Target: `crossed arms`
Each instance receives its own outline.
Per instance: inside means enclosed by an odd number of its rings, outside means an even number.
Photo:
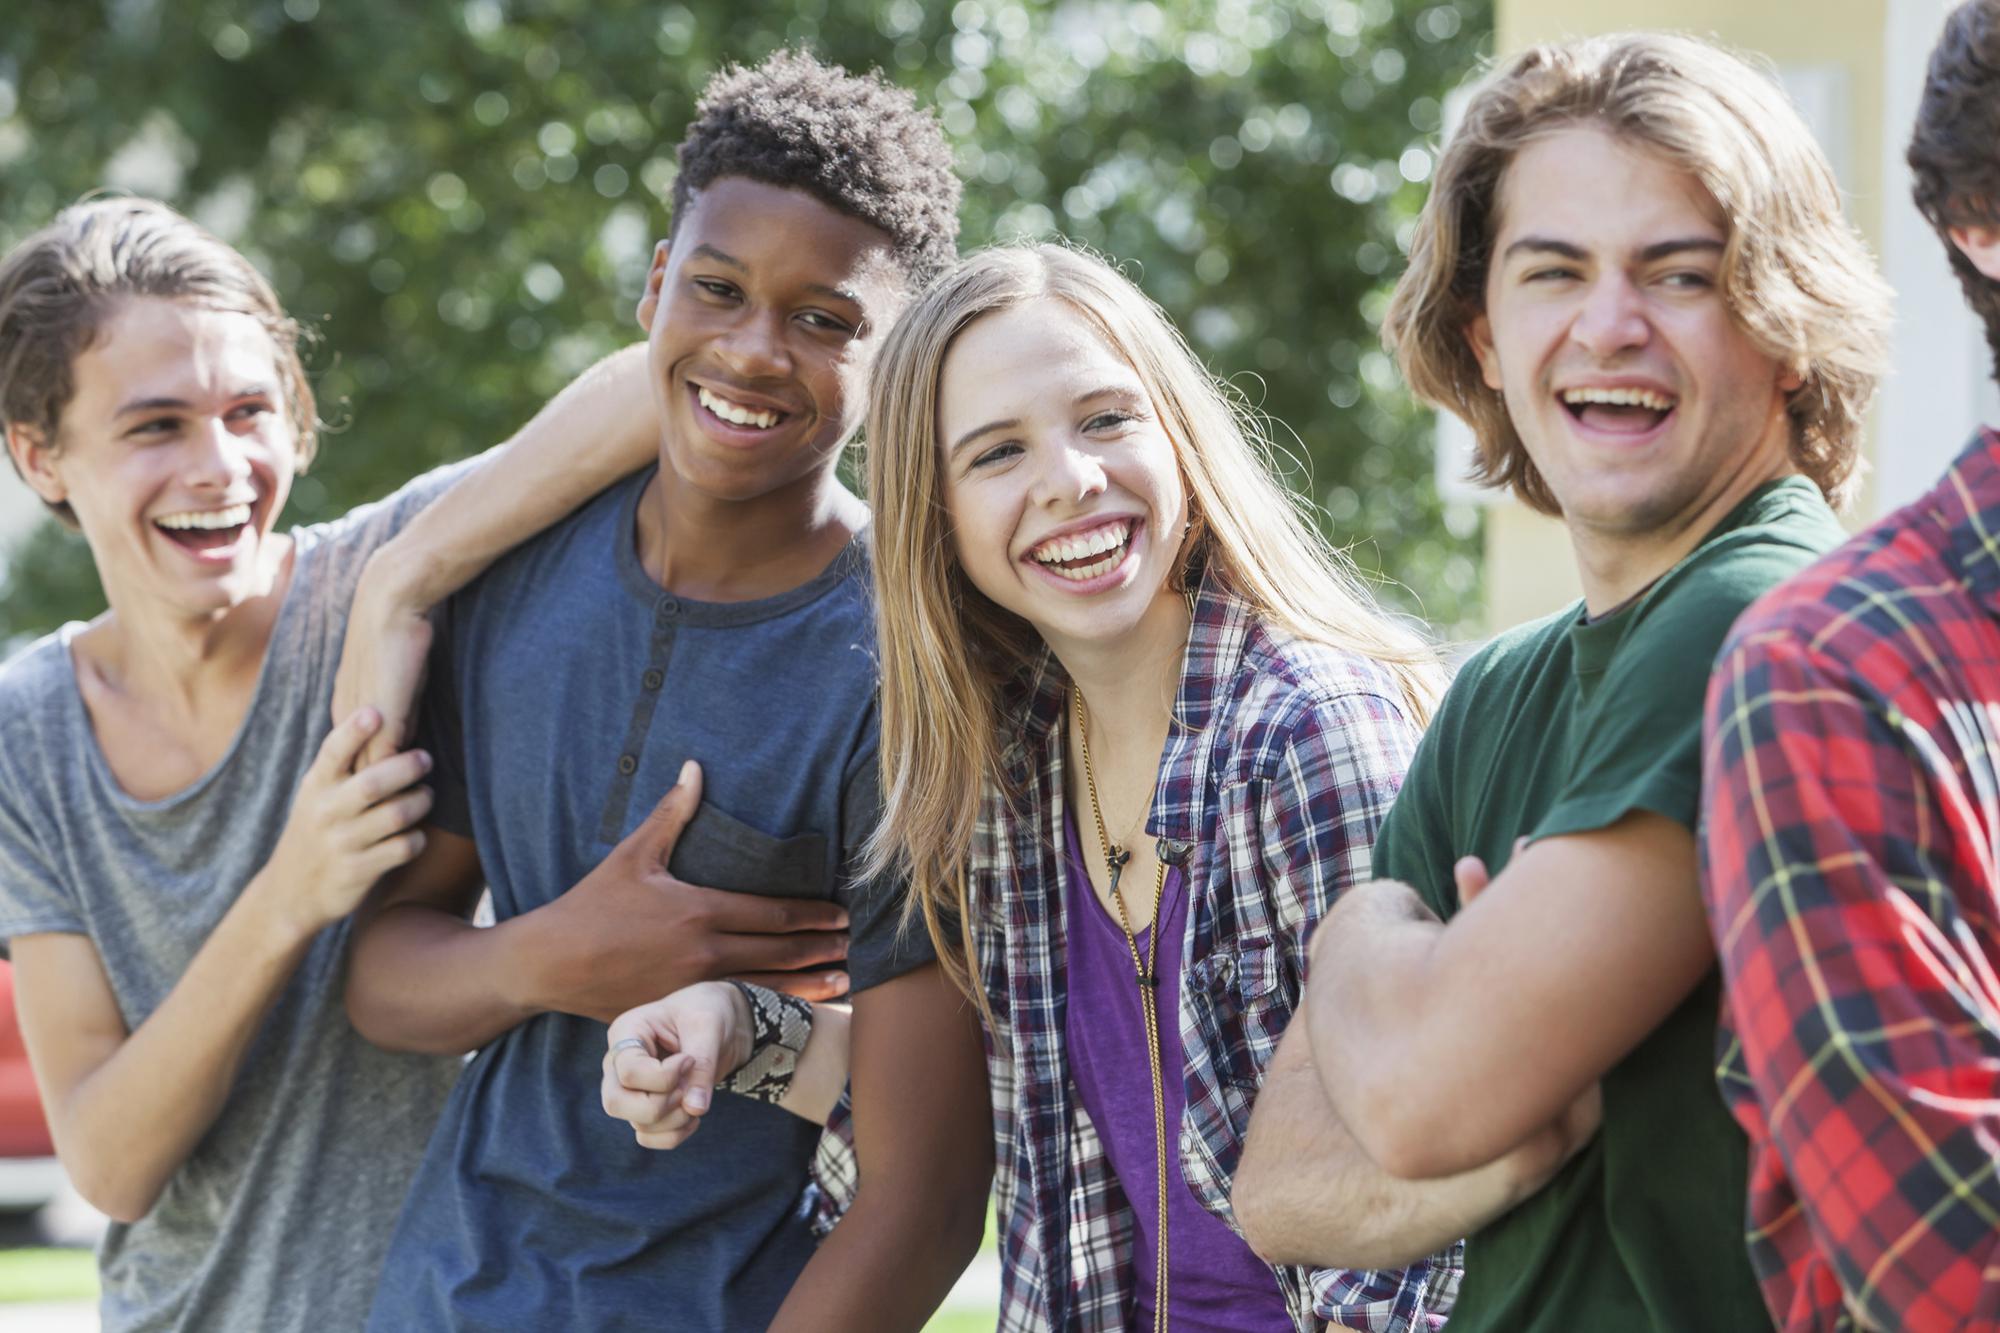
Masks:
[[[1367,1267],[1410,1262],[1498,1217],[1540,1186],[1595,1127],[1591,1096],[1596,1080],[1662,1022],[1698,983],[1714,960],[1696,879],[1694,839],[1683,824],[1640,810],[1594,832],[1544,839],[1521,851],[1489,886],[1481,870],[1470,901],[1448,926],[1439,923],[1409,887],[1384,880],[1356,887],[1340,897],[1314,935],[1311,978],[1300,1015],[1305,1031],[1289,1033],[1256,1110],[1235,1197],[1247,1236],[1265,1257],[1326,1266]],[[1552,1015],[1561,1015],[1563,1041],[1543,1042]]]

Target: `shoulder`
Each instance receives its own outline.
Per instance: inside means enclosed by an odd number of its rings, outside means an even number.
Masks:
[[[1635,610],[1632,633],[1636,636],[1671,636],[1683,656],[1696,643],[1718,648],[1734,622],[1754,602],[1819,560],[1847,538],[1819,493],[1805,480],[1791,477],[1753,501],[1739,523],[1709,538],[1660,579]]]
[[[1471,652],[1459,665],[1442,700],[1431,730],[1448,721],[1487,706],[1493,700],[1518,700],[1534,678],[1543,673],[1552,661],[1567,661],[1570,631],[1583,614],[1582,602],[1576,602],[1537,619],[1503,630]]]
[[[73,671],[67,647],[67,635],[77,627],[70,626],[41,637],[0,663],[0,736],[12,736],[20,729],[46,727],[52,718],[60,715],[64,692],[73,690]]]
[[[1798,655],[1821,657],[1830,652],[1845,657],[1844,647],[1866,648],[1870,656],[1892,654],[1908,637],[1912,623],[1976,611],[1934,528],[1914,506],[1883,519],[1854,538],[1755,596],[1727,635],[1726,654],[1755,644],[1771,651],[1784,642],[1795,646]]]
[[[1268,781],[1288,774],[1330,766],[1363,775],[1386,767],[1400,775],[1421,731],[1391,670],[1360,652],[1301,638],[1258,621],[1250,630],[1240,666],[1230,688],[1216,742],[1229,750],[1221,767],[1225,782]]]

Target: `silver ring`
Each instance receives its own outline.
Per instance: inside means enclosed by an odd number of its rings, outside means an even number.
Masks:
[[[636,1049],[649,1056],[652,1054],[648,1045],[643,1039],[636,1037],[627,1037],[613,1044],[611,1048],[611,1054],[616,1055],[619,1051],[630,1048]]]

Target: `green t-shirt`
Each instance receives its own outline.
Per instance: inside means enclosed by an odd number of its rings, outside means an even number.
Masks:
[[[1374,873],[1411,884],[1446,919],[1458,908],[1451,867],[1460,856],[1478,854],[1497,877],[1519,836],[1543,837],[1602,829],[1633,810],[1654,811],[1694,828],[1698,810],[1702,713],[1710,668],[1734,619],[1759,595],[1846,537],[1812,483],[1792,476],[1761,487],[1644,594],[1602,621],[1586,622],[1581,604],[1500,636],[1467,663],[1449,690],[1374,845]],[[1541,1192],[1467,1240],[1465,1276],[1450,1323],[1452,1333],[1625,1333],[1727,1333],[1770,1326],[1744,1247],[1747,1145],[1719,1096],[1713,1076],[1719,983],[1713,969],[1697,991],[1603,1078],[1603,1130]],[[1561,1021],[1552,1018],[1546,1040],[1562,1041]]]

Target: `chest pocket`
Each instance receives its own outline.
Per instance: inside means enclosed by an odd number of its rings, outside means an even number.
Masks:
[[[1193,1002],[1204,1042],[1217,1058],[1217,1077],[1236,1088],[1254,1091],[1291,1015],[1281,993],[1277,957],[1268,936],[1246,936],[1191,964],[1186,977],[1187,994]]]
[[[830,896],[827,862],[828,840],[824,835],[809,832],[778,839],[704,801],[678,840],[667,867],[674,876],[690,884],[773,897],[825,899]]]

